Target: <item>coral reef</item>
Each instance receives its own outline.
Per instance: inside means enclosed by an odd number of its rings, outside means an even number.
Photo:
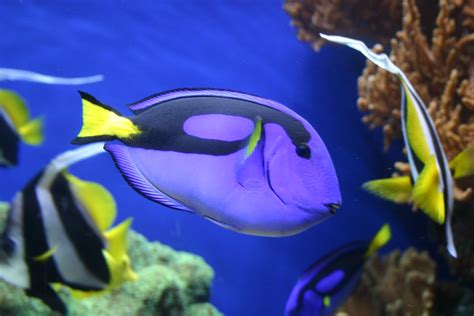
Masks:
[[[169,247],[156,242],[149,242],[141,234],[131,231],[129,235],[129,253],[134,270],[139,274],[138,281],[125,283],[122,287],[109,293],[82,299],[73,299],[65,289],[59,293],[68,306],[69,315],[106,315],[122,316],[137,315],[167,315],[202,316],[222,315],[213,306],[208,303],[211,283],[213,278],[213,271],[202,258],[185,252],[177,252]],[[49,315],[53,314],[50,309],[39,300],[26,296],[22,290],[0,281],[0,315],[30,316]],[[0,214],[0,226],[3,226],[5,217],[5,208]]]
[[[435,123],[448,159],[452,158],[464,149],[474,144],[474,0],[440,0],[438,14],[431,38],[423,32],[419,9],[414,0],[404,0],[402,29],[391,42],[391,58],[406,74],[426,104]],[[400,136],[400,115],[399,111],[400,85],[396,77],[369,62],[358,82],[360,97],[358,101],[359,110],[370,113],[362,119],[371,127],[383,126],[385,138],[385,145],[387,149],[393,139]],[[381,45],[376,45],[375,50],[382,50]]]
[[[292,24],[298,28],[298,38],[303,41],[309,42],[316,51],[326,42],[318,36],[320,32],[358,38],[363,37],[369,38],[378,42],[388,43],[394,33],[399,30],[401,26],[400,22],[402,13],[401,2],[388,0],[370,0],[368,1],[360,0],[287,0],[284,5],[284,9],[292,18]],[[418,0],[417,2],[425,8],[427,22],[435,13],[434,7],[431,0]]]
[[[436,264],[425,251],[420,253],[413,248],[409,248],[401,254],[397,249],[382,258],[374,256],[366,263],[359,285],[352,295],[339,309],[336,315],[340,316],[347,315],[385,315],[390,316],[431,315],[434,301]]]

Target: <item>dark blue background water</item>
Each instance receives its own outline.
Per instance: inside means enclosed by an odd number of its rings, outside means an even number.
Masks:
[[[21,82],[0,82],[0,87],[14,89],[26,98],[33,115],[46,115],[46,143],[38,148],[22,146],[20,167],[9,170],[0,170],[0,200],[9,200],[18,189],[57,153],[74,146],[68,144],[81,127],[81,104],[77,89],[84,90],[125,113],[129,113],[125,105],[153,93],[180,87],[206,87],[231,88],[273,99],[289,106],[310,121],[324,140],[334,160],[343,193],[343,206],[336,216],[299,235],[285,238],[266,238],[242,235],[219,227],[197,216],[168,209],[144,199],[128,187],[106,154],[75,166],[72,171],[81,177],[103,183],[114,195],[118,204],[120,218],[134,216],[134,228],[150,238],[170,245],[176,249],[200,254],[214,269],[216,274],[212,290],[212,302],[227,315],[278,315],[282,313],[288,294],[299,275],[316,258],[343,243],[357,239],[368,239],[385,222],[392,223],[394,239],[385,251],[398,246],[404,248],[413,243],[424,244],[427,237],[423,219],[412,215],[406,208],[396,207],[370,196],[359,187],[364,181],[389,175],[393,160],[400,157],[382,153],[381,133],[370,131],[363,125],[355,104],[357,96],[356,80],[366,62],[362,57],[344,47],[326,47],[318,54],[296,39],[296,32],[279,1],[35,1],[6,1],[0,3],[0,67],[20,68],[60,76],[104,74],[106,78],[103,82],[79,87],[53,86]]]

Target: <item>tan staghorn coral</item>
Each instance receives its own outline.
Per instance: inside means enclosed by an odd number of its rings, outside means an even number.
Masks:
[[[414,248],[410,248],[401,254],[397,249],[382,258],[375,256],[366,263],[358,286],[352,295],[339,309],[335,314],[339,316],[348,315],[359,315],[416,316],[421,315],[426,316],[432,314],[434,300],[436,263],[432,260],[426,252],[419,253]]]
[[[467,147],[474,145],[474,24],[474,0],[441,0],[435,26],[430,41],[422,29],[419,10],[414,0],[403,0],[403,27],[391,42],[391,58],[406,74],[428,107],[436,126],[446,153],[449,160]],[[369,63],[358,81],[360,97],[358,101],[359,110],[370,113],[362,119],[371,127],[383,126],[385,138],[385,146],[388,147],[393,139],[400,136],[400,116],[399,112],[400,92],[400,85],[397,78]]]
[[[350,37],[366,37],[384,43],[388,43],[392,36],[401,26],[401,15],[402,7],[400,1],[386,0],[292,0],[287,0],[284,5],[284,9],[292,18],[292,24],[298,28],[298,38],[303,41],[309,42],[316,51],[326,42],[317,35],[321,33],[335,34]],[[428,21],[435,13],[433,9],[432,0],[418,0],[418,3],[424,7],[427,13],[426,17]]]

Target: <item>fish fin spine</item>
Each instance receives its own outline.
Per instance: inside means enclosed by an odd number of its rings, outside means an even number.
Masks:
[[[34,119],[23,125],[19,127],[18,132],[22,140],[26,143],[30,145],[38,145],[42,144],[44,140],[43,129],[43,117],[38,118]]]
[[[120,113],[109,106],[102,103],[92,96],[84,92],[80,92],[83,109],[83,125],[77,137],[71,142],[75,144],[83,144],[100,141],[104,141],[116,139],[128,139],[140,133],[141,133],[140,129],[129,119],[121,115]]]
[[[367,182],[363,184],[363,188],[373,194],[381,198],[397,203],[406,203],[410,201],[412,196],[412,187],[411,180],[409,176],[404,176],[398,177],[372,180]]]
[[[391,230],[389,224],[384,224],[375,235],[371,241],[367,249],[366,253],[366,257],[369,257],[376,253],[378,249],[379,249],[388,243],[388,242],[391,238]]]

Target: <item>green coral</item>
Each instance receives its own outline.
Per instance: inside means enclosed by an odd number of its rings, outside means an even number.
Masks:
[[[155,242],[150,242],[143,236],[131,230],[128,237],[129,253],[133,267],[139,277],[137,281],[125,283],[121,288],[105,294],[83,299],[73,299],[66,290],[61,290],[60,295],[68,307],[69,315],[73,316],[86,315],[116,316],[143,315],[164,315],[205,316],[221,315],[221,313],[208,302],[210,294],[210,288],[214,273],[212,269],[201,257],[185,252],[177,252],[165,245]],[[0,281],[0,315],[31,316],[44,316],[53,314],[50,309],[37,299],[26,296],[22,290]],[[5,212],[0,212],[0,229],[5,219]]]

